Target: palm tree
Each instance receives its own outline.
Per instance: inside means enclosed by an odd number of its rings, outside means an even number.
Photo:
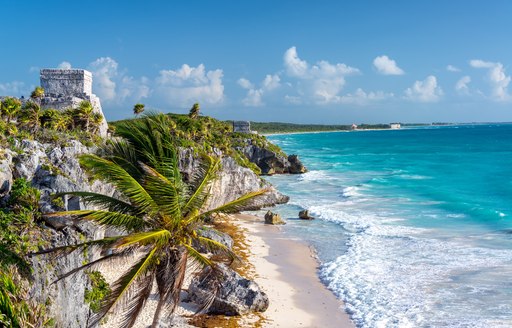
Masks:
[[[38,102],[39,103],[41,99],[44,95],[44,90],[42,87],[38,86],[37,86],[32,92],[30,97],[34,100]]]
[[[11,123],[10,122],[21,108],[21,101],[18,99],[11,97],[6,97],[2,102],[1,111],[1,115],[6,118],[7,123]]]
[[[126,138],[113,140],[106,150],[108,154],[105,158],[94,155],[85,155],[80,158],[81,164],[95,177],[112,184],[121,195],[116,197],[87,192],[70,192],[58,195],[71,195],[81,197],[85,202],[104,208],[100,210],[79,210],[48,214],[52,216],[66,216],[93,221],[101,225],[120,229],[125,232],[121,235],[48,250],[39,253],[55,252],[59,254],[67,254],[90,247],[98,247],[104,255],[98,259],[64,274],[60,280],[78,271],[117,259],[132,260],[133,264],[113,285],[111,294],[102,302],[101,308],[90,322],[90,326],[94,326],[112,309],[122,309],[123,319],[121,327],[132,327],[141,311],[156,281],[159,299],[153,318],[152,327],[158,327],[160,318],[173,312],[178,303],[189,260],[202,267],[210,266],[216,273],[216,260],[203,256],[193,245],[200,244],[231,260],[235,258],[234,254],[222,244],[200,235],[199,230],[206,229],[204,219],[218,213],[236,211],[244,204],[267,190],[261,190],[247,194],[229,203],[214,209],[207,209],[207,201],[210,194],[211,183],[220,165],[220,160],[204,154],[201,166],[188,183],[184,182],[178,166],[178,160],[171,135],[167,135],[169,119],[164,115],[158,115],[119,125],[116,132]],[[205,300],[205,308],[214,300]],[[213,275],[219,283],[221,277]],[[139,256],[134,257],[135,251]]]
[[[195,119],[199,116],[200,112],[200,107],[198,103],[195,103],[190,110],[189,115],[189,116],[191,119]]]
[[[41,109],[39,104],[33,101],[26,102],[21,111],[19,117],[20,123],[27,127],[34,133],[38,131],[41,125]]]
[[[93,118],[93,113],[94,109],[92,105],[89,101],[85,100],[81,101],[77,109],[76,110],[76,115],[77,121],[78,119],[77,125],[81,125],[87,131],[89,131],[90,123]]]
[[[145,105],[140,103],[136,103],[138,104],[134,105],[133,111],[136,116],[137,116],[143,112],[144,112],[145,108]]]

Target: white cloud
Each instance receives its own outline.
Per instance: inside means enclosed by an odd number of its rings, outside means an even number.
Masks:
[[[224,99],[224,86],[222,83],[223,71],[219,69],[211,71],[206,71],[203,63],[194,68],[184,63],[182,67],[176,70],[161,70],[159,75],[156,79],[156,91],[169,105],[178,106],[190,106],[196,102],[213,105],[222,103]]]
[[[14,82],[0,83],[0,96],[8,96],[19,97],[28,93],[28,88],[26,87],[24,82],[16,81],[12,81]]]
[[[385,75],[403,75],[404,71],[400,68],[397,66],[396,62],[385,55],[381,56],[379,56],[374,59],[373,64],[379,73]]]
[[[248,80],[244,78],[238,79],[238,84],[243,88],[248,90],[246,97],[241,101],[245,106],[252,107],[257,107],[262,106],[265,104],[262,99],[263,95],[280,87],[281,85],[280,81],[280,77],[276,74],[273,75],[267,74],[261,84],[260,88],[255,88],[254,84]]]
[[[469,94],[469,90],[468,85],[471,81],[471,78],[468,76],[464,76],[458,80],[455,85],[455,89],[458,93],[463,94]]]
[[[347,103],[351,104],[364,105],[370,102],[383,100],[395,97],[393,93],[386,93],[382,91],[372,92],[365,92],[363,89],[359,88],[353,93],[349,93],[341,97],[340,100],[341,103]]]
[[[64,61],[60,63],[57,68],[62,69],[71,69],[72,67],[71,63],[67,61]]]
[[[416,81],[411,88],[407,88],[405,91],[405,98],[410,100],[424,102],[435,102],[439,100],[443,93],[441,88],[437,84],[437,80],[435,76],[429,75],[425,80],[421,81]]]
[[[116,97],[116,84],[115,80],[118,74],[118,63],[113,59],[109,57],[101,57],[92,62],[89,67],[93,75],[93,87],[94,93],[98,95],[102,101],[114,101]]]
[[[459,72],[462,71],[458,68],[452,65],[447,65],[446,68],[447,71],[452,72]]]
[[[253,89],[254,87],[254,85],[248,80],[244,78],[240,78],[237,82],[242,88],[247,89]]]
[[[113,103],[122,104],[128,102],[134,103],[139,101],[143,98],[147,98],[151,92],[149,79],[145,77],[137,79],[131,76],[126,75],[125,71],[120,71],[118,63],[113,59],[109,57],[101,57],[92,62],[89,67],[93,75],[93,92],[99,96],[101,100],[107,103]]]
[[[345,84],[345,76],[356,74],[360,72],[357,68],[351,67],[341,63],[331,64],[326,61],[320,61],[313,65],[308,64],[307,62],[299,58],[295,47],[291,47],[285,53],[283,57],[285,69],[289,77],[296,79],[295,87],[301,99],[297,100],[297,96],[288,96],[293,98],[288,99],[294,99],[293,103],[302,102],[320,104],[324,104],[335,103],[339,101],[341,92]]]
[[[488,69],[488,81],[491,87],[491,96],[493,100],[498,101],[506,101],[512,99],[512,96],[508,92],[508,86],[511,80],[511,75],[506,75],[504,66],[499,62],[489,62],[477,59],[470,61],[470,65],[475,68],[484,68]]]

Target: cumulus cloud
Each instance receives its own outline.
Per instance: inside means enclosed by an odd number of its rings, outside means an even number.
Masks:
[[[252,107],[257,107],[262,106],[266,103],[263,102],[263,95],[280,87],[281,85],[280,81],[281,81],[280,77],[276,74],[272,75],[268,74],[261,83],[259,88],[256,88],[253,83],[246,79],[242,78],[238,80],[238,84],[243,88],[248,90],[246,97],[241,101],[245,106]]]
[[[379,73],[385,75],[402,75],[405,73],[402,69],[397,66],[396,62],[387,56],[385,55],[384,55],[376,57],[373,61],[373,64]]]
[[[169,105],[188,106],[196,102],[213,105],[222,103],[224,99],[224,86],[222,82],[223,75],[223,71],[219,69],[211,71],[206,71],[205,67],[202,63],[196,67],[192,67],[184,63],[182,67],[176,70],[161,70],[156,80],[156,91]]]
[[[300,99],[296,99],[298,96],[291,95],[289,99],[294,99],[294,102],[312,102],[316,104],[325,104],[340,102],[340,94],[346,82],[344,77],[356,74],[360,72],[357,68],[351,67],[341,63],[333,64],[326,61],[320,61],[313,65],[311,65],[304,60],[299,58],[296,47],[291,47],[285,53],[283,57],[286,72],[289,77],[296,79],[295,87],[299,93]]]
[[[425,80],[421,81],[416,81],[411,88],[407,88],[405,91],[405,98],[413,101],[426,102],[435,102],[439,100],[443,93],[441,88],[437,84],[437,80],[435,76],[429,75]]]
[[[20,97],[20,96],[28,93],[28,89],[25,84],[24,82],[16,81],[12,81],[14,82],[0,83],[0,96],[9,96]]]
[[[447,71],[452,72],[459,72],[462,71],[458,68],[452,65],[447,65],[446,68]]]
[[[455,89],[458,93],[463,94],[469,94],[469,90],[468,85],[471,81],[471,78],[468,76],[464,76],[458,80],[455,85]]]
[[[71,63],[67,61],[64,61],[60,63],[57,67],[57,68],[62,69],[71,69],[72,67]]]
[[[99,96],[101,100],[107,103],[114,103],[121,104],[125,102],[136,102],[143,98],[147,98],[151,91],[149,86],[150,82],[147,78],[143,77],[138,79],[128,75],[123,71],[119,69],[119,65],[115,60],[110,57],[101,57],[92,62],[88,67],[91,71],[93,75],[93,92]]]
[[[491,98],[496,101],[506,101],[512,99],[511,95],[508,92],[508,86],[511,80],[510,74],[507,77],[503,64],[499,62],[490,62],[476,59],[470,61],[470,66],[475,68],[479,68],[488,69],[488,74],[487,78],[491,88]]]
[[[116,79],[118,72],[118,63],[113,59],[109,57],[101,57],[92,62],[89,67],[93,75],[94,91],[103,101],[113,101],[116,97],[116,83],[114,80]]]

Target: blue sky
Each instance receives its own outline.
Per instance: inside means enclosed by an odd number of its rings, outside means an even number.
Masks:
[[[28,1],[0,0],[1,7],[0,95],[27,95],[39,82],[38,69],[50,67],[86,68],[94,73],[94,93],[100,96],[105,114],[109,120],[131,117],[133,105],[141,101],[147,108],[170,112],[187,112],[194,102],[200,102],[203,113],[222,119],[327,123],[429,122],[436,121],[512,121],[512,45],[510,41],[512,1],[272,1]]]

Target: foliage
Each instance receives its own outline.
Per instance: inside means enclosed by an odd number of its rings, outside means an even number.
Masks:
[[[44,95],[44,88],[38,86],[31,92],[31,96],[29,96],[33,99],[39,99],[43,97]]]
[[[192,119],[197,119],[199,116],[200,112],[200,108],[199,103],[195,103],[192,107],[189,112],[189,117]]]
[[[118,259],[126,261],[132,258],[133,264],[112,286],[110,295],[100,302],[99,310],[89,324],[94,327],[112,308],[121,309],[124,319],[120,326],[129,327],[135,322],[150,294],[154,280],[157,285],[159,300],[153,319],[153,326],[157,325],[161,317],[173,312],[177,304],[189,261],[200,267],[209,266],[216,272],[215,260],[207,258],[194,248],[197,243],[224,255],[225,260],[233,260],[236,256],[222,244],[198,234],[198,229],[203,229],[204,219],[218,213],[236,211],[243,205],[267,190],[262,190],[248,194],[215,209],[206,210],[205,205],[210,195],[211,184],[220,165],[219,159],[205,155],[200,166],[188,183],[184,182],[179,170],[175,144],[175,131],[168,116],[162,114],[147,116],[138,120],[132,120],[116,126],[116,133],[123,138],[112,139],[109,145],[103,149],[104,156],[84,155],[80,158],[80,163],[94,177],[112,184],[120,194],[119,198],[88,192],[69,192],[64,194],[81,197],[84,202],[98,206],[104,210],[82,210],[53,213],[47,216],[69,216],[79,219],[94,221],[98,224],[119,229],[125,232],[121,235],[48,250],[41,253],[67,254],[94,246],[102,250],[102,257],[73,270],[60,278],[64,278],[80,270],[92,268],[96,265]],[[203,306],[208,306],[212,300],[208,300]],[[139,255],[133,259],[135,252]],[[221,278],[214,275],[214,279]]]
[[[311,132],[334,131],[347,131],[352,130],[352,125],[332,125],[310,124],[299,124],[276,122],[251,122],[251,127],[252,129],[264,134],[281,133],[304,132]],[[358,129],[388,129],[391,127],[387,124],[362,124],[358,125]]]
[[[86,289],[84,298],[86,303],[89,304],[90,308],[93,312],[98,312],[101,308],[101,302],[112,292],[109,285],[99,271],[92,271],[87,273],[91,283],[91,289]]]
[[[1,102],[0,111],[0,115],[4,118],[6,119],[7,123],[11,123],[10,122],[21,108],[21,102],[19,99],[11,97],[7,97]]]
[[[133,113],[137,116],[142,113],[143,113],[145,109],[145,105],[140,103],[136,103],[138,104],[135,104],[133,109]]]

